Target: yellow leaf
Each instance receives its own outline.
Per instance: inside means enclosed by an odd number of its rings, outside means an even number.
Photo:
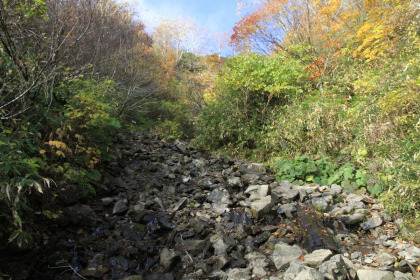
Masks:
[[[43,154],[47,151],[43,149],[42,149],[38,152],[41,154]]]
[[[63,171],[64,170],[62,166],[58,166],[57,168],[61,171]]]
[[[65,158],[65,154],[61,151],[56,151],[56,154],[63,157],[64,158]]]

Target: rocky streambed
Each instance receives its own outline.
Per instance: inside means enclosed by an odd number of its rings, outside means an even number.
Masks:
[[[346,193],[339,185],[325,186],[313,185],[295,186],[285,181],[277,182],[270,170],[260,164],[235,160],[225,156],[207,155],[181,141],[167,141],[146,132],[129,135],[125,143],[115,146],[116,160],[109,165],[96,202],[82,203],[77,199],[69,199],[61,217],[56,220],[55,232],[51,232],[44,239],[40,251],[45,250],[46,254],[33,254],[32,263],[19,263],[19,259],[9,258],[10,275],[14,279],[233,279],[362,279],[416,279],[420,262],[420,248],[399,239],[400,224],[404,221],[390,217],[374,198]]]

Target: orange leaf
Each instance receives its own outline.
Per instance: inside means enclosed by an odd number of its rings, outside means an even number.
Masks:
[[[305,255],[303,254],[298,258],[303,261],[304,261]]]

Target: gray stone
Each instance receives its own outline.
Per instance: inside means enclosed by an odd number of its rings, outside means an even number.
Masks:
[[[394,274],[395,280],[414,280],[416,279],[409,274],[410,273],[405,274],[399,271],[395,271]]]
[[[362,201],[363,199],[363,197],[356,194],[350,194],[348,195],[347,195],[346,199],[348,203],[357,202]]]
[[[229,212],[230,209],[228,208],[228,204],[220,203],[213,203],[212,205],[212,209],[217,215],[221,215],[225,213],[225,212]]]
[[[248,199],[251,201],[259,200],[267,196],[268,192],[268,185],[250,185],[245,191],[244,193],[246,194],[250,194],[250,196]]]
[[[255,174],[243,174],[245,175],[241,175],[243,176],[241,177],[244,182],[250,184],[255,184],[259,178],[259,176]]]
[[[363,229],[366,230],[367,230],[380,226],[382,223],[383,222],[381,217],[378,215],[373,215],[371,218],[367,219],[365,223],[362,226]]]
[[[311,268],[309,268],[305,267],[302,271],[297,274],[294,280],[323,280],[324,278],[324,277],[318,270]]]
[[[101,201],[104,206],[107,206],[111,204],[114,200],[114,198],[112,197],[104,197],[106,198],[102,198]]]
[[[312,204],[316,210],[323,212],[325,212],[328,207],[328,203],[324,198],[320,197],[316,198],[313,198],[312,200]]]
[[[291,246],[283,242],[278,242],[275,246],[274,250],[271,256],[271,259],[275,265],[276,269],[279,270],[288,267],[291,262],[300,258],[300,256],[304,253],[303,249],[296,245]]]
[[[292,213],[295,212],[296,212],[296,203],[292,204],[284,204],[280,205],[277,211],[277,212],[279,215],[284,213],[288,218],[292,218],[293,217]]]
[[[175,142],[176,147],[184,153],[185,153],[187,149],[187,145],[179,140],[178,138]]]
[[[244,258],[246,260],[248,260],[249,264],[249,266],[253,268],[256,267],[262,267],[264,268],[268,266],[269,265],[269,261],[267,257],[261,253],[257,252],[252,252],[247,254],[246,254]]]
[[[332,184],[330,190],[333,194],[333,195],[337,195],[341,193],[342,192],[342,188],[341,186],[336,184]]]
[[[291,280],[295,279],[296,275],[298,274],[305,268],[306,262],[304,262],[300,260],[296,260],[291,262],[289,267],[285,272],[283,276],[284,278],[284,280]]]
[[[177,211],[183,208],[187,205],[188,199],[185,197],[182,198],[181,197],[175,205],[174,204],[173,211]]]
[[[122,215],[126,213],[128,209],[125,200],[120,200],[116,202],[113,209],[113,214],[118,215]]]
[[[312,252],[311,254],[305,255],[304,260],[304,261],[308,263],[309,266],[313,267],[317,267],[321,264],[331,256],[333,255],[332,251],[327,249],[320,249]]]
[[[248,170],[255,172],[262,175],[266,174],[266,167],[262,164],[253,163],[247,166]]]
[[[228,185],[231,186],[240,186],[241,184],[241,179],[238,177],[230,177],[232,178],[228,178]]]
[[[215,267],[218,270],[220,270],[226,266],[229,262],[229,258],[227,254],[225,254],[217,256]]]
[[[230,196],[226,189],[215,189],[208,195],[207,199],[215,203],[222,203],[227,204],[231,203],[230,198]]]
[[[336,255],[331,258],[331,259],[327,261],[322,263],[319,267],[319,271],[328,279],[333,280],[342,280],[347,279],[348,272],[348,268],[345,262],[343,257],[340,255]]]
[[[182,248],[179,248],[183,250],[185,249],[190,253],[193,255],[197,255],[201,253],[202,253],[208,242],[207,240],[185,240],[182,242],[180,242],[179,246]]]
[[[357,272],[357,276],[359,280],[394,280],[394,273],[393,273],[389,271],[376,270],[362,269],[358,269]]]
[[[377,259],[379,265],[390,265],[394,264],[397,260],[397,259],[393,254],[386,252],[382,252],[376,257],[376,261]]]
[[[250,206],[252,214],[253,217],[258,220],[262,218],[270,212],[274,204],[271,196],[266,196],[265,198],[252,202]]]
[[[167,271],[171,268],[176,260],[179,259],[180,253],[177,251],[173,249],[169,250],[168,248],[164,247],[161,252],[160,257],[160,265]]]
[[[247,280],[251,279],[251,274],[250,270],[246,268],[242,269],[238,268],[233,268],[235,269],[231,269],[228,274],[227,280]]]
[[[341,220],[347,224],[351,224],[350,225],[362,222],[365,219],[366,213],[365,209],[358,209],[354,214],[343,216],[340,217]]]
[[[218,255],[222,255],[228,253],[233,249],[236,244],[235,240],[233,237],[226,235],[224,235],[212,244],[212,245],[214,249],[214,254],[218,256]]]
[[[288,189],[290,190],[286,190],[283,194],[282,197],[287,200],[291,201],[295,201],[298,195],[299,195],[299,191],[295,189]]]

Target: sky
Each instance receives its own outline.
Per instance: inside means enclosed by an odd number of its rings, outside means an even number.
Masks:
[[[154,26],[156,26],[160,18],[175,19],[184,16],[190,16],[202,27],[208,30],[212,34],[220,32],[229,32],[229,36],[231,34],[236,22],[239,20],[236,10],[238,0],[134,0],[130,3],[134,4],[138,12],[140,19],[146,24],[148,32],[151,32]]]

